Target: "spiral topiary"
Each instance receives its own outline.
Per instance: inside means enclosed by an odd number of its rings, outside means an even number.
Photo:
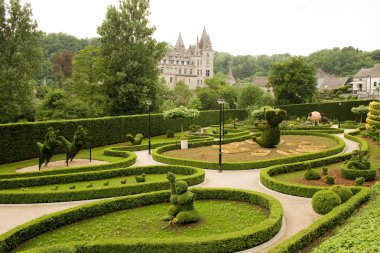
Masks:
[[[260,138],[256,138],[252,139],[257,142],[261,147],[268,148],[274,148],[280,141],[280,133],[279,124],[285,119],[286,115],[286,111],[279,109],[270,109],[265,112],[265,116],[266,122],[262,124],[258,125],[258,127],[262,132],[262,133]]]
[[[315,193],[312,198],[312,206],[314,211],[320,214],[326,214],[336,207],[340,205],[341,204],[341,200],[339,196],[334,192],[330,190],[322,190]]]
[[[372,101],[374,102],[369,103],[369,111],[367,115],[366,122],[366,129],[369,130],[373,128],[373,127],[378,128],[380,128],[380,102]]]
[[[341,203],[344,203],[350,199],[353,195],[352,191],[347,187],[339,185],[337,185],[329,188],[329,190],[333,191],[334,192],[340,197],[341,201]]]

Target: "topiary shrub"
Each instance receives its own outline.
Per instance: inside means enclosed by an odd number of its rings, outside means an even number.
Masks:
[[[341,201],[341,203],[344,203],[350,199],[353,195],[352,191],[347,187],[339,185],[336,185],[331,187],[328,189],[334,192],[340,197]]]
[[[166,133],[167,138],[174,138],[174,131],[172,130],[167,130],[167,135]]]
[[[83,147],[84,145],[88,143],[89,138],[87,129],[86,129],[82,126],[78,126],[78,127],[74,135],[73,140],[71,143],[64,137],[62,136],[58,137],[62,140],[62,143],[66,146],[67,150],[66,163],[69,159],[71,162],[74,158],[79,152]]]
[[[335,184],[335,178],[332,176],[327,175],[325,178],[325,183],[329,185],[331,185]]]
[[[307,169],[304,175],[304,179],[307,180],[317,180],[321,178],[320,174],[315,170],[313,169]]]
[[[341,204],[341,200],[339,196],[334,192],[330,190],[322,190],[315,193],[312,198],[312,206],[314,211],[320,214],[326,214],[336,207],[340,205]]]
[[[147,174],[143,173],[140,175],[135,176],[135,178],[136,182],[140,183],[141,182],[145,182],[146,180],[146,175]]]
[[[365,178],[363,177],[359,177],[355,179],[355,184],[353,185],[358,186],[363,186],[364,182],[365,182]]]
[[[328,176],[328,166],[327,168],[326,166],[322,168],[322,174],[326,176],[327,174]]]
[[[286,111],[279,109],[270,109],[265,112],[265,115],[266,123],[260,124],[257,126],[262,132],[261,137],[258,138],[254,137],[253,140],[257,142],[261,147],[268,148],[274,148],[280,141],[280,133],[279,124],[285,119],[286,115]]]
[[[37,145],[39,149],[39,168],[40,170],[42,164],[45,162],[45,167],[49,162],[54,153],[55,148],[60,145],[61,145],[61,142],[57,139],[57,135],[58,131],[53,131],[55,130],[51,127],[50,127],[46,130],[48,131],[45,137],[44,143],[37,142]]]
[[[134,138],[131,134],[127,134],[126,137],[127,142],[129,142],[133,145],[140,145],[143,139],[144,138],[142,134],[137,134]]]
[[[193,124],[189,126],[189,130],[193,133],[198,132],[201,128],[201,126],[194,124]]]

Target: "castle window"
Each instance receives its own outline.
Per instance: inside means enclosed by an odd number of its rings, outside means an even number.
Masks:
[[[199,76],[200,75],[200,71],[198,69],[197,71],[197,76]]]
[[[178,73],[181,74],[182,74],[181,71],[182,73],[182,69],[180,68],[179,68]]]
[[[184,68],[184,73],[186,76],[187,72],[187,68]]]
[[[207,53],[206,56],[209,57],[209,53]]]
[[[209,77],[210,75],[210,70],[206,70],[206,76]]]
[[[173,79],[174,78],[170,77],[170,83],[172,83]]]
[[[183,61],[181,61],[181,64],[184,65],[186,63]]]
[[[188,83],[190,84],[190,79],[188,79]]]

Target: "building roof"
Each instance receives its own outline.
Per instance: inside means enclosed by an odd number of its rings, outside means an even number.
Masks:
[[[344,86],[347,82],[349,78],[347,77],[328,77],[326,78],[318,78],[317,81],[317,87],[319,91],[325,90],[328,89],[333,89],[331,90],[337,89],[342,86]]]
[[[267,77],[254,77],[252,81],[252,83],[258,86],[263,88],[267,87],[267,86],[269,82],[269,78]]]
[[[354,78],[364,78],[368,76],[371,69],[369,68],[366,69],[364,68],[360,69],[354,76]]]
[[[182,37],[180,32],[179,35],[179,36],[176,43],[175,47],[175,51],[182,54],[186,52],[186,50]]]

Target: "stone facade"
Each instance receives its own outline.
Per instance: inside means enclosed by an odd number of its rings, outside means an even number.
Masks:
[[[209,36],[204,28],[200,41],[197,37],[197,43],[194,45],[190,45],[187,50],[185,46],[180,32],[175,48],[171,52],[167,53],[163,59],[159,63],[159,67],[161,72],[161,76],[165,81],[169,88],[173,89],[175,87],[176,83],[182,80],[191,89],[195,89],[204,85],[204,80],[213,77],[213,68],[214,52],[212,48],[212,44]]]

